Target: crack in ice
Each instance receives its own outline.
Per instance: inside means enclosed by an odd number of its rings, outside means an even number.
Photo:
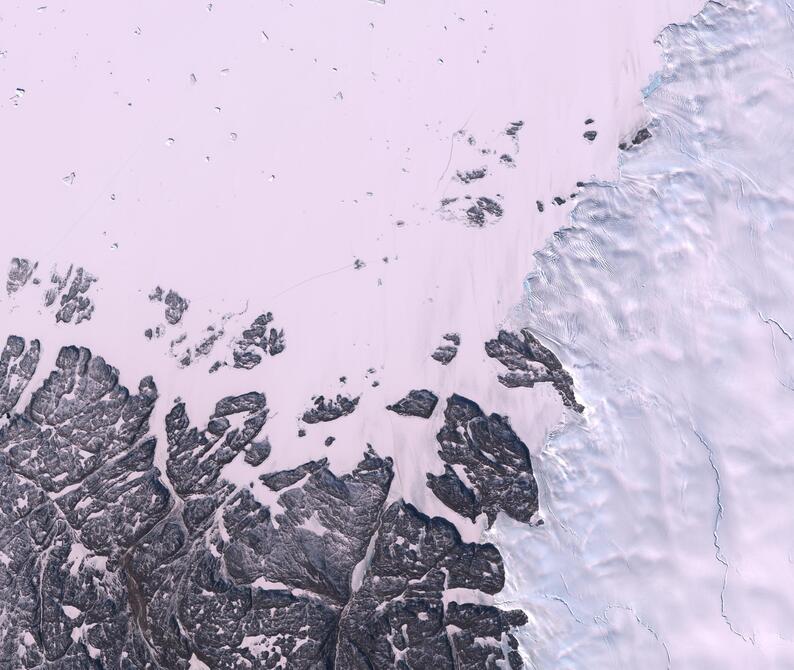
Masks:
[[[791,335],[778,321],[771,317],[765,317],[762,312],[758,312],[760,318],[764,323],[769,324],[774,324],[786,338],[790,341],[794,341],[794,336]]]
[[[638,624],[651,634],[657,642],[661,645],[665,652],[667,660],[667,669],[672,668],[670,651],[666,643],[652,626],[639,616],[634,609],[630,606],[622,604],[609,604],[603,611],[601,615],[597,615],[593,617],[594,622],[607,624],[607,612],[612,609],[618,609],[626,611],[630,613]]]
[[[722,499],[722,484],[720,474],[716,464],[715,455],[713,449],[701,434],[693,428],[694,433],[706,451],[709,463],[715,477],[717,509],[713,529],[713,544],[715,548],[715,558],[724,568],[722,584],[720,594],[720,602],[721,616],[731,631],[744,641],[754,643],[752,637],[747,637],[735,628],[726,611],[725,596],[727,588],[729,565],[721,546],[719,536],[719,529],[725,510]]]

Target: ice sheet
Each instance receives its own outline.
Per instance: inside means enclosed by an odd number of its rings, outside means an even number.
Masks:
[[[660,38],[665,60],[658,87],[647,98],[653,138],[623,154],[619,181],[592,183],[567,227],[538,256],[538,269],[526,280],[527,299],[517,316],[558,346],[561,361],[573,374],[587,413],[559,428],[539,456],[541,511],[548,522],[541,533],[502,522],[495,534],[514,566],[506,600],[533,613],[524,648],[539,667],[682,668],[794,667],[792,557],[794,526],[789,512],[794,461],[789,443],[794,430],[792,414],[792,258],[793,138],[789,118],[794,99],[792,9],[786,2],[710,2],[692,23],[667,28]]]

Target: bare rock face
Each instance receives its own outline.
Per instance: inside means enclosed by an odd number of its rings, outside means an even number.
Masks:
[[[433,393],[425,388],[421,390],[411,390],[404,398],[393,404],[387,406],[387,409],[403,416],[414,416],[428,419],[434,411],[439,398]]]
[[[335,400],[327,399],[323,396],[317,396],[314,400],[314,407],[304,412],[302,419],[305,423],[312,424],[331,421],[350,414],[356,409],[359,401],[359,397],[352,398],[343,396],[338,394]]]
[[[521,387],[532,387],[537,383],[550,382],[559,393],[564,405],[580,413],[584,411],[584,407],[576,401],[573,389],[573,378],[562,366],[558,358],[526,329],[522,329],[521,336],[501,330],[497,339],[486,342],[485,347],[488,356],[495,358],[508,368],[509,373],[498,377],[500,383],[510,388]]]
[[[165,318],[168,323],[172,325],[178,324],[189,307],[189,301],[170,288],[166,293],[159,285],[149,294],[149,300],[153,302],[162,302],[165,306]]]
[[[274,356],[284,351],[286,345],[284,331],[268,325],[274,320],[271,311],[259,315],[253,322],[250,327],[243,331],[242,336],[237,340],[233,352],[234,368],[252,369],[261,363],[265,355]]]
[[[169,290],[165,297],[164,302],[166,307],[165,312],[165,318],[168,323],[174,325],[180,322],[184,313],[188,308],[189,304],[187,300],[182,297],[175,291]]]
[[[444,343],[438,346],[431,356],[434,360],[439,362],[443,365],[447,365],[454,359],[458,352],[461,341],[460,335],[457,333],[448,333],[443,336]]]
[[[26,350],[24,338],[12,335],[8,337],[5,347],[0,354],[0,415],[5,415],[14,407],[34,374],[39,361],[40,345],[38,340],[32,340]]]
[[[86,320],[90,320],[94,311],[94,303],[87,294],[92,284],[98,280],[83,268],[70,266],[66,273],[61,275],[57,270],[53,270],[50,276],[51,287],[46,291],[44,301],[47,308],[56,304],[56,322],[73,323],[78,324]]]
[[[446,608],[442,597],[447,588],[474,588],[490,594],[500,591],[504,583],[503,565],[498,550],[491,544],[480,545],[463,543],[453,525],[439,517],[430,518],[405,502],[399,501],[392,504],[383,515],[375,543],[372,559],[362,583],[345,610],[341,620],[337,662],[339,668],[423,668],[454,669],[497,668],[496,661],[507,661],[509,668],[522,668],[516,640],[508,631],[527,622],[521,611],[506,612],[493,607],[452,602]],[[511,649],[506,660],[502,640]]]
[[[224,479],[224,467],[237,458],[265,471],[272,446],[261,434],[269,412],[264,394],[252,392],[220,399],[209,417],[194,426],[184,403],[176,402],[165,419],[164,473],[155,464],[156,441],[148,431],[158,397],[153,379],[145,377],[134,393],[120,384],[118,371],[85,348],[63,347],[53,370],[19,411],[14,410],[39,361],[39,344],[11,336],[0,356],[0,405],[10,417],[0,424],[0,668],[27,668],[189,670],[197,659],[212,668],[425,668],[458,669],[522,667],[512,629],[527,622],[524,613],[477,604],[449,602],[448,589],[474,589],[493,595],[504,586],[504,570],[498,550],[491,544],[463,543],[454,526],[442,518],[430,518],[401,500],[386,505],[395,465],[368,446],[353,471],[335,475],[324,458],[287,471],[263,473],[261,481],[278,495],[278,505],[271,509],[246,488],[239,488]],[[449,402],[447,409],[449,429],[466,435],[458,445],[445,431],[443,444],[475,461],[508,464],[470,471],[498,492],[505,488],[500,481],[525,476],[528,466],[514,436],[499,420],[479,414],[469,405]],[[497,499],[476,488],[474,501],[484,509],[514,505],[503,494]]]
[[[24,287],[31,278],[38,264],[26,258],[13,257],[11,261],[7,276],[6,289],[9,296],[15,293]]]
[[[447,464],[443,475],[427,474],[427,485],[440,500],[453,510],[473,521],[481,512],[486,514],[489,526],[493,524],[500,511],[521,522],[530,523],[532,515],[538,510],[537,486],[534,478],[528,450],[511,428],[508,420],[497,414],[485,415],[477,404],[470,400],[456,394],[449,398],[444,412],[445,423],[437,436],[440,457]],[[452,466],[461,466],[467,481],[463,481]]]

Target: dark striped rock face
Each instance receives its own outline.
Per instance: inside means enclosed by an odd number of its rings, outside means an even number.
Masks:
[[[63,347],[52,372],[28,396],[25,392],[39,361],[39,342],[10,337],[0,356],[0,643],[0,668],[119,669],[257,668],[414,668],[459,669],[523,667],[513,630],[527,621],[523,612],[445,599],[447,589],[465,588],[496,595],[506,580],[501,556],[494,545],[463,542],[452,522],[429,516],[402,500],[388,500],[395,464],[367,445],[355,469],[341,475],[333,473],[324,458],[287,471],[266,472],[271,446],[260,434],[270,412],[264,395],[254,392],[220,399],[211,415],[195,424],[180,401],[169,410],[163,428],[152,423],[159,392],[152,378],[144,378],[134,392],[120,385],[117,370],[85,348]],[[431,488],[447,505],[469,517],[485,512],[490,522],[500,510],[525,521],[536,508],[536,492],[526,449],[499,416],[484,416],[475,403],[455,396],[447,402],[445,427],[438,436],[445,462],[466,467],[470,482],[439,478]],[[264,505],[253,492],[224,480],[223,468],[236,457],[263,469],[262,482],[277,497],[278,505]],[[318,403],[304,420],[327,420],[356,406],[342,398]],[[151,434],[164,434],[164,444]]]

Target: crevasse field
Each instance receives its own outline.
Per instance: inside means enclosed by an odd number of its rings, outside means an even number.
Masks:
[[[541,533],[502,521],[495,534],[512,574],[504,599],[531,612],[531,624],[522,636],[525,650],[540,668],[794,668],[793,566],[794,520],[792,513],[794,402],[794,272],[794,131],[790,122],[794,101],[794,12],[789,2],[710,2],[691,23],[670,26],[659,37],[666,64],[645,94],[653,139],[622,153],[619,181],[591,183],[567,226],[537,255],[538,269],[526,280],[526,302],[514,317],[553,343],[564,365],[572,371],[586,412],[581,418],[568,416],[545,446],[538,462],[542,505],[548,521]]]

